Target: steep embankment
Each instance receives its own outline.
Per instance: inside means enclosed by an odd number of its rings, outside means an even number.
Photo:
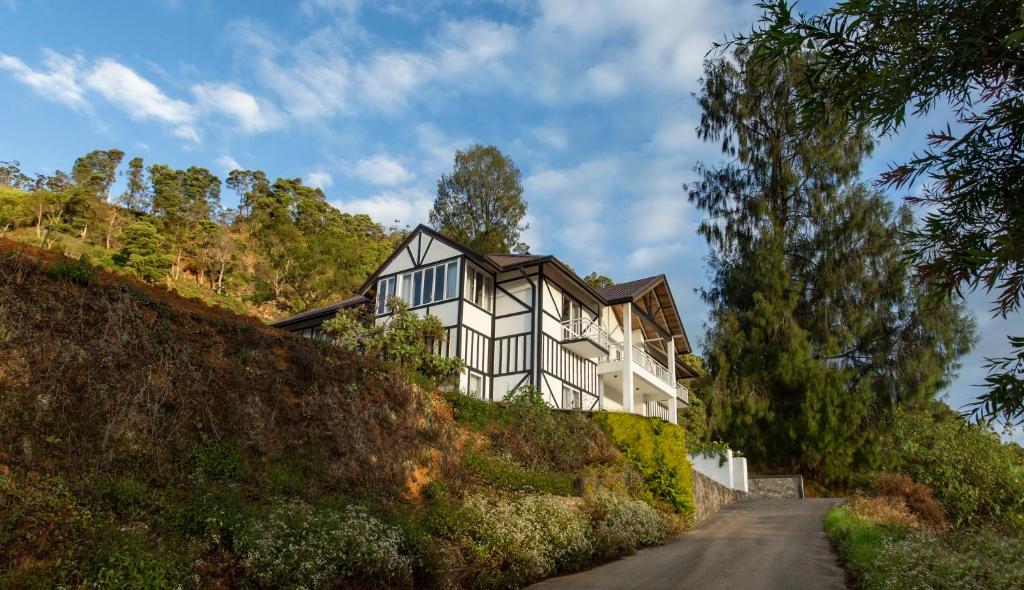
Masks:
[[[23,245],[0,240],[0,587],[104,586],[109,587],[334,587],[345,585],[397,587],[511,587],[624,554],[684,527],[693,510],[688,468],[680,430],[634,417],[593,420],[578,414],[558,414],[529,394],[507,408],[422,390],[399,368],[330,346],[273,331],[252,320]]]

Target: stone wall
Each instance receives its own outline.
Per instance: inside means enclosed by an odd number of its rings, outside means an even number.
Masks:
[[[782,475],[780,476],[751,476],[748,480],[750,498],[804,498],[804,493],[802,475]]]
[[[696,521],[700,522],[714,514],[723,507],[737,500],[744,494],[724,486],[707,476],[693,469],[692,474]]]

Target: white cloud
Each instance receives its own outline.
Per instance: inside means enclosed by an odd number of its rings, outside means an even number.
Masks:
[[[684,116],[674,118],[669,118],[662,121],[655,130],[651,140],[653,147],[664,152],[683,153],[692,155],[696,152],[707,150],[710,146],[698,138],[696,131],[698,125],[696,119]]]
[[[559,150],[563,150],[568,147],[569,141],[566,133],[563,129],[549,126],[537,126],[532,131],[534,136],[538,141],[547,146]]]
[[[413,179],[414,175],[398,160],[387,154],[379,154],[360,160],[348,168],[348,172],[352,175],[363,180],[368,183],[381,186],[395,186],[403,184]]]
[[[361,96],[368,108],[388,112],[394,112],[404,107],[408,96],[433,73],[433,64],[422,55],[408,52],[386,52],[374,56],[370,62],[359,67],[357,71],[358,86]]]
[[[659,269],[663,271],[670,261],[678,256],[684,249],[682,243],[670,243],[648,246],[642,246],[632,250],[626,260],[632,270],[646,270]]]
[[[611,64],[603,63],[592,67],[587,71],[585,76],[590,89],[600,97],[612,97],[620,95],[625,89],[626,82],[625,75],[616,67]]]
[[[80,56],[68,57],[48,49],[43,49],[45,69],[33,69],[16,57],[0,54],[0,68],[12,72],[16,80],[28,86],[46,99],[76,108],[86,106],[84,91],[80,83],[80,67],[84,60]]]
[[[323,11],[340,13],[352,15],[359,11],[361,4],[361,0],[304,0],[301,5],[303,11],[311,16],[318,11]]]
[[[304,183],[307,185],[319,188],[325,190],[333,185],[333,179],[332,175],[322,170],[319,170],[308,173],[304,179]]]
[[[401,226],[408,225],[414,225],[426,222],[433,204],[433,199],[430,194],[418,189],[387,191],[363,198],[339,201],[332,203],[343,212],[368,214],[372,219],[386,226],[395,225]]]
[[[230,172],[237,169],[245,169],[242,165],[230,155],[223,155],[216,160],[216,162],[222,169],[226,173]]]
[[[174,135],[193,142],[199,142],[198,133],[194,125],[194,108],[184,101],[169,98],[158,87],[129,68],[111,59],[100,59],[95,68],[85,77],[85,84],[109,101],[123,109],[130,118],[138,120],[153,119],[171,126]]]
[[[210,111],[218,112],[235,120],[243,131],[254,133],[263,132],[280,127],[284,123],[284,119],[274,106],[231,84],[221,83],[206,83],[193,85],[192,90],[196,96],[200,107]]]

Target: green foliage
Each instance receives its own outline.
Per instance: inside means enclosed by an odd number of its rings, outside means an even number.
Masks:
[[[189,565],[182,562],[182,554],[179,549],[154,544],[142,534],[132,531],[124,531],[110,527],[94,540],[95,548],[94,553],[82,563],[81,574],[87,587],[97,587],[117,589],[170,590],[179,588]]]
[[[481,496],[473,496],[466,500],[467,521],[463,532],[470,551],[472,577],[468,586],[475,588],[518,588],[562,570],[577,568],[589,561],[593,548],[590,523],[586,513],[577,508],[573,499],[556,496],[535,495],[520,498],[491,500]]]
[[[868,126],[883,136],[899,132],[908,117],[923,117],[937,105],[948,104],[958,125],[929,132],[927,150],[891,167],[881,178],[881,184],[894,189],[924,187],[908,201],[926,210],[924,224],[909,231],[908,249],[923,277],[957,294],[980,287],[996,293],[994,314],[1005,316],[1020,309],[1024,284],[1024,211],[1020,196],[1024,190],[1024,164],[1019,157],[1024,115],[1020,99],[1024,78],[1020,63],[1024,50],[1024,19],[1019,2],[1004,0],[971,0],[957,3],[940,0],[886,0],[867,2],[842,2],[818,15],[793,15],[793,6],[785,0],[772,0],[760,4],[765,11],[761,24],[738,44],[755,50],[758,62],[774,66],[813,49],[813,57],[800,78],[801,90],[790,103],[804,117],[825,117],[839,111],[850,126]],[[975,410],[979,417],[998,418],[1011,422],[1024,420],[1024,337],[1011,339],[1012,356],[991,361],[988,388]]]
[[[783,62],[764,65],[752,58],[757,48],[739,47],[732,54],[708,61],[699,102],[704,111],[698,133],[703,140],[720,142],[729,162],[713,169],[698,165],[700,181],[687,186],[690,201],[708,213],[699,230],[709,243],[712,280],[702,297],[712,306],[705,356],[709,375],[699,383],[711,415],[712,435],[735,443],[759,463],[796,469],[827,481],[841,481],[877,460],[879,449],[878,417],[894,404],[929,400],[952,379],[958,360],[973,343],[973,324],[962,307],[912,279],[902,236],[914,226],[909,208],[896,209],[884,195],[853,182],[872,143],[863,127],[849,127],[838,112],[804,112],[792,107],[813,56],[797,54]]]
[[[858,588],[866,590],[932,590],[985,588],[995,590],[1017,589],[1024,585],[1024,570],[1011,564],[1024,562],[1024,539],[993,529],[971,530],[946,534],[927,531],[911,531],[877,525],[840,507],[831,509],[825,518],[825,532],[838,548],[842,560],[855,576]]]
[[[526,253],[529,247],[520,241],[521,235],[529,226],[522,221],[526,214],[527,205],[522,196],[521,173],[514,163],[496,147],[477,144],[465,150],[456,150],[453,174],[442,176],[438,183],[438,193],[430,214],[430,224],[445,235],[481,253]]]
[[[165,252],[162,240],[158,228],[152,223],[145,221],[139,221],[131,224],[124,229],[121,239],[123,246],[113,259],[116,264],[145,281],[151,283],[157,282],[164,278],[173,261],[172,257]]]
[[[238,445],[230,443],[209,441],[193,446],[190,456],[191,475],[201,481],[209,479],[220,480],[236,480],[241,478],[245,472],[244,458]]]
[[[526,467],[518,463],[511,455],[494,451],[490,449],[465,452],[462,458],[462,468],[473,478],[490,487],[510,492],[541,493],[569,496],[575,493],[575,477],[571,474],[537,466]]]
[[[47,275],[56,278],[63,278],[80,285],[88,285],[92,283],[95,278],[96,271],[86,264],[62,258],[48,267],[46,271]]]
[[[932,413],[897,410],[887,442],[887,464],[892,471],[909,475],[916,481],[931,487],[953,526],[972,526],[989,523],[1013,526],[1024,532],[1024,464],[1016,444],[1001,443],[996,433],[984,427],[968,424],[948,410],[936,410]]]
[[[407,304],[399,298],[392,298],[388,303],[393,312],[384,325],[377,325],[371,311],[366,307],[339,310],[335,317],[323,324],[324,331],[337,345],[346,350],[383,358],[411,374],[418,375],[433,385],[450,382],[465,365],[461,359],[444,357],[434,352],[434,343],[442,340],[445,336],[444,326],[436,316],[429,315],[422,317],[409,311]]]
[[[634,414],[603,412],[595,415],[595,421],[602,425],[614,443],[621,449],[643,476],[649,487],[657,497],[667,502],[678,512],[690,518],[694,513],[691,467],[687,455],[684,430],[679,426],[664,421],[645,418]]]
[[[599,274],[596,272],[592,272],[583,279],[587,284],[596,289],[603,289],[615,285],[614,281],[610,278],[604,275]]]
[[[647,503],[640,500],[613,494],[605,490],[601,490],[587,499],[587,506],[592,522],[595,553],[599,559],[612,559],[627,555],[642,547],[659,544],[664,540],[666,533],[666,525],[664,517]]]
[[[399,530],[385,524],[362,508],[352,506],[342,510],[318,509],[300,502],[289,502],[272,508],[265,518],[254,521],[238,541],[242,562],[247,578],[258,586],[268,588],[336,588],[341,581],[366,580],[395,587],[409,587],[412,580],[412,561],[402,550],[403,541]]]

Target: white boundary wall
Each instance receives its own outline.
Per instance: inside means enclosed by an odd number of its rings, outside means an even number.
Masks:
[[[734,457],[732,450],[726,450],[723,461],[722,453],[692,453],[688,455],[693,469],[698,472],[725,486],[738,491],[748,492],[748,476],[746,459],[742,457]]]

